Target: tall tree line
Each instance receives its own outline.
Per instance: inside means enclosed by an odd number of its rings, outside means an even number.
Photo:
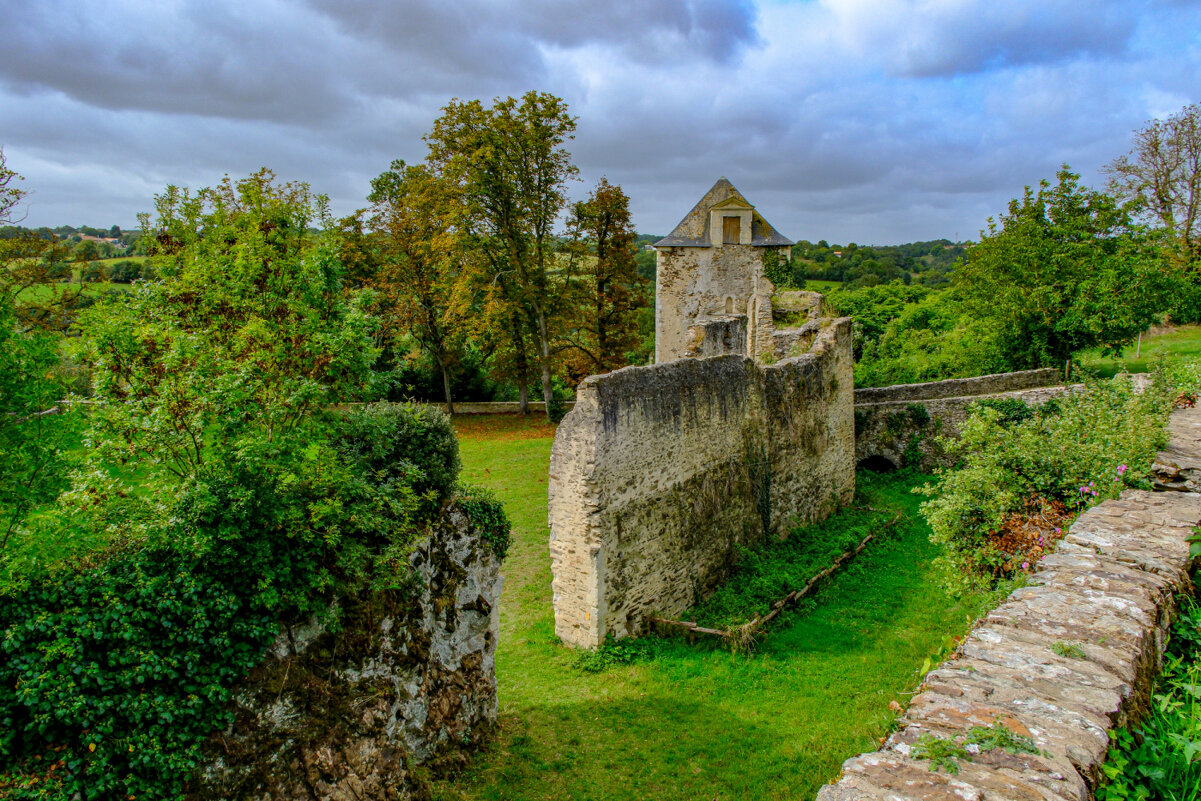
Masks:
[[[425,139],[430,152],[422,165],[408,165],[399,160],[372,182],[371,209],[342,227],[360,233],[366,277],[377,289],[378,304],[394,343],[409,336],[440,371],[446,403],[453,409],[451,370],[469,344],[489,360],[494,377],[516,385],[523,410],[527,412],[531,385],[537,385],[550,415],[556,375],[578,378],[622,366],[638,341],[637,310],[647,304],[647,281],[638,275],[627,195],[603,178],[587,200],[569,206],[568,187],[578,173],[565,144],[573,137],[576,123],[561,98],[531,91],[520,98],[497,99],[490,107],[478,100],[451,100]]]

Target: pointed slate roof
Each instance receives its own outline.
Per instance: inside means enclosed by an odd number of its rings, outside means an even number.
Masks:
[[[778,233],[742,194],[723,175],[668,236],[654,243],[653,247],[712,247],[709,230],[710,211],[715,207],[752,209],[752,231],[751,246],[790,246],[796,243]]]

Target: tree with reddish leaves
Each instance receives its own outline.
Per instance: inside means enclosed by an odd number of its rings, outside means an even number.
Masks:
[[[578,285],[581,296],[576,307],[577,313],[565,338],[564,347],[569,353],[567,369],[574,378],[606,372],[628,364],[627,353],[638,346],[640,338],[637,312],[647,305],[647,281],[638,274],[635,258],[636,233],[631,223],[628,198],[621,188],[602,178],[587,200],[575,204],[569,222],[573,242],[589,255],[580,260],[585,267]]]

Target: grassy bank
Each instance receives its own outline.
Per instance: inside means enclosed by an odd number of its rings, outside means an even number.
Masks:
[[[458,423],[465,477],[496,490],[513,520],[514,542],[507,562],[497,666],[501,710],[500,731],[463,774],[435,786],[438,799],[790,799],[811,797],[819,786],[835,776],[844,758],[872,747],[894,717],[887,704],[915,686],[918,667],[952,635],[962,633],[984,599],[956,602],[939,589],[929,565],[935,555],[924,524],[916,516],[917,499],[907,491],[914,478],[878,484],[871,502],[904,511],[902,521],[887,539],[871,547],[817,593],[814,603],[783,619],[749,657],[672,640],[657,648],[653,659],[589,674],[576,668],[578,656],[554,638],[546,522],[546,470],[553,430],[542,422],[505,418],[461,418]]]
[[[1080,361],[1088,369],[1106,377],[1114,375],[1124,369],[1131,373],[1149,372],[1159,362],[1178,359],[1201,359],[1201,324],[1157,329],[1143,336],[1141,346],[1131,345],[1121,355],[1102,357],[1099,352],[1089,352],[1082,355]]]

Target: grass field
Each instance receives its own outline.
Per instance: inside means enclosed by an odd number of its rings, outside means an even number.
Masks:
[[[805,289],[809,291],[814,291],[822,293],[827,293],[841,286],[841,282],[824,280],[807,279],[805,282]]]
[[[1144,334],[1140,349],[1130,345],[1121,356],[1102,357],[1099,352],[1086,353],[1081,358],[1081,363],[1088,369],[1096,372],[1103,376],[1111,376],[1124,369],[1131,373],[1148,372],[1160,361],[1176,359],[1201,359],[1201,324],[1152,330],[1151,334]]]
[[[457,419],[465,477],[494,489],[504,502],[514,528],[514,541],[506,564],[497,665],[501,713],[499,731],[462,775],[436,783],[434,796],[445,801],[475,799],[798,799],[811,797],[820,785],[835,777],[843,759],[873,747],[894,717],[887,704],[915,686],[919,665],[982,610],[982,597],[957,603],[937,587],[930,563],[935,553],[916,511],[918,499],[907,491],[914,478],[877,487],[870,501],[903,510],[904,516],[889,539],[873,546],[818,594],[814,606],[784,619],[751,656],[669,640],[650,660],[587,674],[576,667],[577,654],[557,643],[553,630],[546,520],[546,474],[553,429],[544,422],[507,416]]]

